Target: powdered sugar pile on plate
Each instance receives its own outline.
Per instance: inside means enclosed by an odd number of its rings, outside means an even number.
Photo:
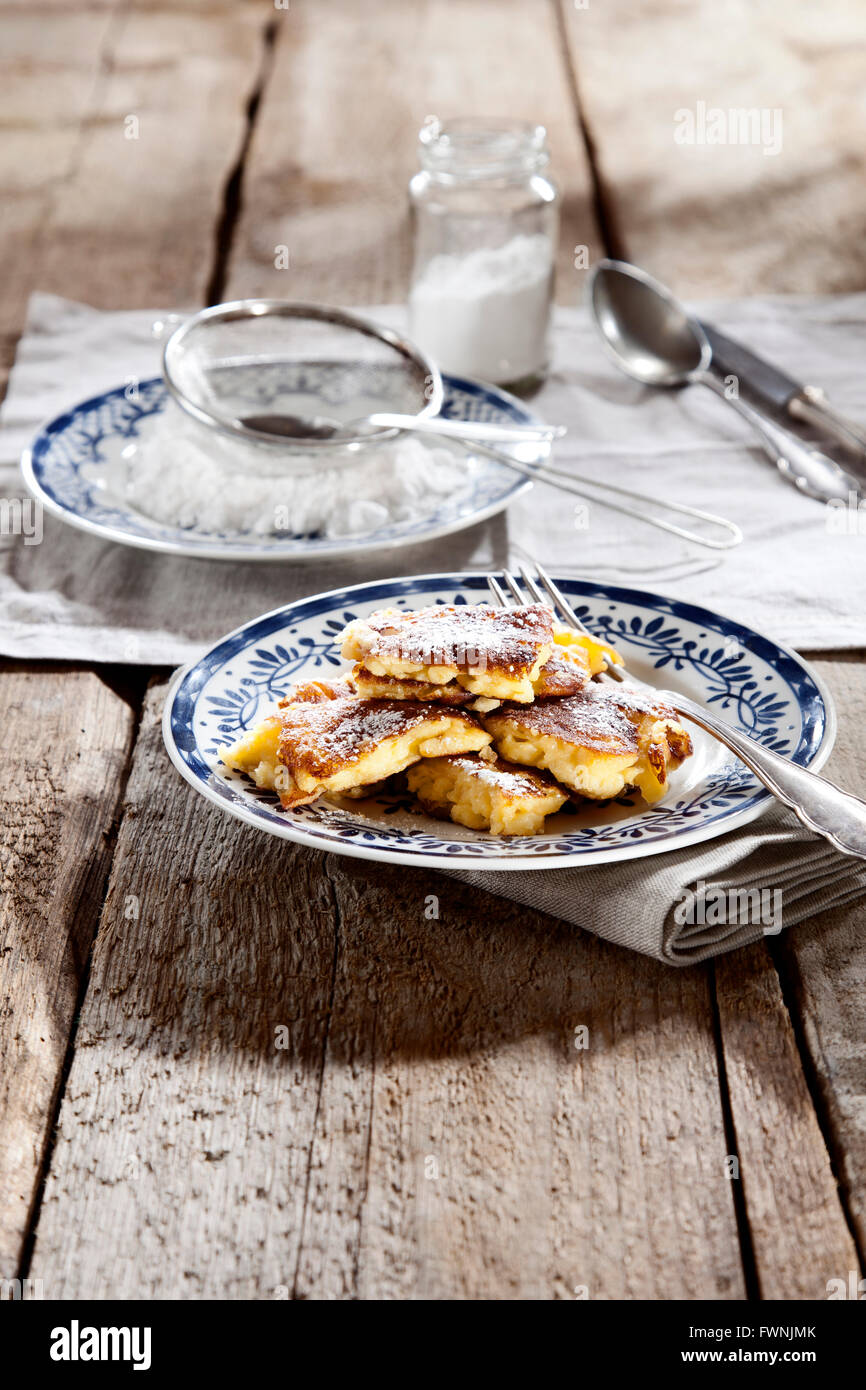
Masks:
[[[395,523],[421,519],[440,507],[444,498],[456,500],[469,490],[481,463],[457,447],[429,443],[408,435],[362,449],[347,466],[326,453],[293,456],[289,465],[265,449],[239,444],[184,420],[173,410],[167,410],[158,427],[147,439],[127,449],[126,499],[140,511],[162,523],[208,534],[320,536],[330,538],[368,535]]]

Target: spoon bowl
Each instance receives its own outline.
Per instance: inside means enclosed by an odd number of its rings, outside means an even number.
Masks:
[[[599,263],[592,273],[589,290],[593,312],[609,355],[631,376],[649,385],[674,387],[687,384],[708,368],[712,357],[712,349],[701,325],[667,289],[647,273],[627,263],[607,260]]]

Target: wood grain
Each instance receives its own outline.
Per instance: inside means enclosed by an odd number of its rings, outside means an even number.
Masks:
[[[866,174],[866,148],[861,100],[865,37],[860,10],[845,0],[829,0],[818,7],[808,1],[713,4],[710,0],[653,0],[638,7],[620,0],[578,6],[559,0],[586,122],[595,146],[598,171],[622,252],[672,285],[679,294],[726,295],[777,292],[824,292],[862,289],[866,267],[861,192]],[[674,138],[676,112],[697,112],[700,101],[706,109],[767,111],[766,144],[678,144]],[[772,120],[775,109],[781,112],[781,148],[773,154]]]
[[[0,297],[0,334],[6,349],[2,369],[8,370],[30,292],[36,287],[102,307],[181,306],[202,302],[212,271],[224,189],[246,133],[246,103],[256,83],[262,57],[262,35],[271,13],[252,6],[184,2],[180,4],[122,4],[68,7],[22,6],[0,12],[3,33],[0,113],[4,134],[0,156],[0,239],[5,257]]]
[[[139,739],[30,1270],[55,1297],[109,1297],[494,1298],[611,1297],[735,1298],[744,1295],[730,1184],[722,1177],[725,1146],[706,972],[672,972],[542,916],[438,876],[323,857],[262,837],[208,807],[169,770],[159,734],[160,688],[152,693]],[[589,1028],[588,1049],[573,1047],[578,1025]]]
[[[0,113],[4,134],[0,156],[0,240],[5,265],[0,296],[0,380],[4,380],[32,287],[114,308],[202,299],[210,272],[224,187],[245,131],[246,99],[258,73],[265,16],[250,9],[185,2],[171,7],[145,4],[2,6]],[[7,1110],[0,1160],[0,1275],[11,1276],[24,1237],[108,860],[101,836],[114,815],[132,720],[129,709],[92,674],[33,671],[1,678],[11,709],[4,722],[4,776],[14,815],[4,823],[5,871],[14,890],[4,907],[7,956],[3,959],[3,1083]],[[138,139],[125,139],[126,117],[138,119]]]
[[[861,900],[840,910],[820,914],[776,938],[719,960],[716,965],[720,1021],[729,1093],[741,1166],[741,1177],[761,1296],[772,1299],[825,1299],[829,1281],[859,1269],[866,1231],[866,1064],[861,1043],[866,1027],[866,948],[862,947],[866,910]],[[866,675],[861,654],[846,658],[811,657],[836,701],[840,723],[837,744],[826,770],[828,777],[859,795],[866,795],[859,731],[866,716]]]
[[[725,1147],[705,973],[676,974],[561,923],[441,877],[341,861],[330,867],[343,923],[298,1282],[299,1296],[418,1298],[728,1298],[743,1294],[730,1185],[721,1180]],[[575,1048],[576,1027],[588,1028],[587,1048]],[[423,915],[432,894],[438,899],[438,919]]]
[[[866,1057],[863,1044],[866,1027],[866,906],[861,900],[831,912],[822,912],[779,940],[778,958],[788,990],[788,1001],[796,1014],[801,1045],[848,1218],[859,1248],[861,1266],[866,1266]],[[827,768],[828,776],[862,797],[866,797],[866,770],[863,763],[862,732],[866,718],[866,673],[862,653],[841,657],[812,659],[834,694],[839,716],[838,742]],[[833,1276],[845,1278],[847,1270],[839,1269]]]
[[[737,1179],[742,1185],[761,1298],[777,1300],[817,1300],[827,1298],[828,1282],[858,1267],[858,1258],[798,1052],[797,1043],[773,961],[764,942],[719,959],[716,965],[720,1025],[724,1044],[725,1067],[737,1145],[739,1167]]]
[[[582,290],[581,276],[573,269],[574,245],[586,244],[594,256],[599,246],[584,146],[570,107],[566,66],[557,41],[555,14],[547,0],[460,0],[378,1],[374,9],[351,0],[329,0],[326,17],[314,0],[293,0],[289,10],[281,12],[273,73],[265,92],[244,175],[242,214],[230,263],[230,284],[233,295],[260,294],[351,303],[403,301],[409,284],[410,250],[407,185],[417,166],[416,135],[427,115],[510,115],[544,122],[548,128],[562,201],[558,294],[572,303]],[[276,250],[288,247],[289,269],[275,270]]]
[[[134,719],[130,707],[93,673],[8,670],[0,671],[0,748],[0,796],[4,809],[0,833],[0,1109],[0,1275],[15,1277],[52,1122],[54,1102],[110,861],[110,835],[131,747]]]
[[[0,288],[0,381],[4,382],[23,323],[28,295],[38,282],[34,261],[59,185],[71,175],[85,117],[113,25],[113,9],[68,9],[53,13],[48,23],[43,7],[19,6],[0,9],[3,40],[0,50],[0,112],[4,137],[0,144],[0,237],[6,270]]]

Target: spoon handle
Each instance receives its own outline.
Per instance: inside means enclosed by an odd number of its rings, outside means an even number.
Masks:
[[[760,437],[765,451],[785,478],[799,490],[820,501],[839,500],[847,502],[851,493],[859,497],[859,485],[856,479],[832,459],[759,411],[738,396],[729,395],[722,381],[710,372],[702,372],[696,379],[722,397],[744,418],[749,422]]]
[[[415,430],[449,437],[495,443],[552,440],[566,434],[566,427],[529,424],[504,424],[453,419],[440,416],[416,416],[385,412],[378,412],[366,417],[364,423],[378,427],[393,428],[410,431]]]

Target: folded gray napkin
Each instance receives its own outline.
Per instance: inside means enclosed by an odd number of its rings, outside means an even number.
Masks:
[[[748,944],[765,935],[775,935],[820,911],[842,906],[866,892],[866,863],[837,853],[827,841],[807,833],[791,813],[776,806],[752,824],[705,845],[617,864],[555,871],[497,872],[450,872],[451,876],[560,918],[611,941],[677,966],[690,965]]]

